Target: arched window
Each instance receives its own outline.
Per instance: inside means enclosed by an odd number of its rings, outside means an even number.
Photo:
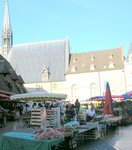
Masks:
[[[90,95],[91,97],[97,95],[97,87],[96,83],[91,83],[90,86]]]
[[[79,93],[78,89],[79,90],[77,85],[75,84],[71,86],[71,97],[74,98],[78,97],[78,91]]]

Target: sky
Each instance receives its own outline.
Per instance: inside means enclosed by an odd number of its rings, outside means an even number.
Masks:
[[[56,40],[64,39],[67,35],[69,38],[71,53],[86,52],[100,50],[105,50],[115,48],[122,46],[124,47],[124,54],[126,57],[131,43],[132,43],[132,0],[9,0],[9,7],[11,24],[13,32],[13,38],[14,44],[18,44],[43,41]],[[5,5],[5,0],[0,0],[0,31],[2,32],[3,21]],[[1,38],[0,41],[1,44]]]

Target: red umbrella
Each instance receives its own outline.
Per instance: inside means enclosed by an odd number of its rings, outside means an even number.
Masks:
[[[106,115],[107,114],[108,115],[113,114],[112,100],[111,92],[110,89],[108,81],[106,84],[105,100],[104,105],[104,114]]]

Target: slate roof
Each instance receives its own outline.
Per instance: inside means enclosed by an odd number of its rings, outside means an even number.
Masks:
[[[103,50],[88,52],[75,54],[71,54],[70,58],[70,62],[69,67],[67,73],[68,74],[84,73],[91,72],[106,71],[110,70],[114,70],[123,69],[124,67],[124,62],[123,49],[121,48],[114,48],[116,49]]]
[[[68,61],[67,63],[67,61],[69,58],[69,49],[67,45],[67,41],[65,38],[64,40],[46,41],[42,42],[28,43],[29,44],[14,45],[11,50],[8,56],[10,57],[8,59],[12,66],[15,70],[18,75],[21,75],[25,83],[30,83],[41,82],[45,82],[43,81],[42,80],[42,73],[45,67],[48,69],[49,75],[49,81],[64,81],[65,79],[65,74]]]

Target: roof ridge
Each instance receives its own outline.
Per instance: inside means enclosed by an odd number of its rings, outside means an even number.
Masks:
[[[120,47],[116,48],[107,49],[99,50],[95,50],[91,51],[93,50],[89,51],[90,50],[81,52],[71,53],[72,55],[81,54],[91,53],[102,52],[106,51],[105,52],[107,51],[111,51],[116,49],[120,49]]]
[[[43,43],[41,44],[46,43],[51,43],[58,42],[65,41],[65,39],[62,39],[58,40],[54,40],[44,41],[32,42],[19,44],[14,44],[13,47],[20,46],[30,45],[35,44],[39,44]]]

